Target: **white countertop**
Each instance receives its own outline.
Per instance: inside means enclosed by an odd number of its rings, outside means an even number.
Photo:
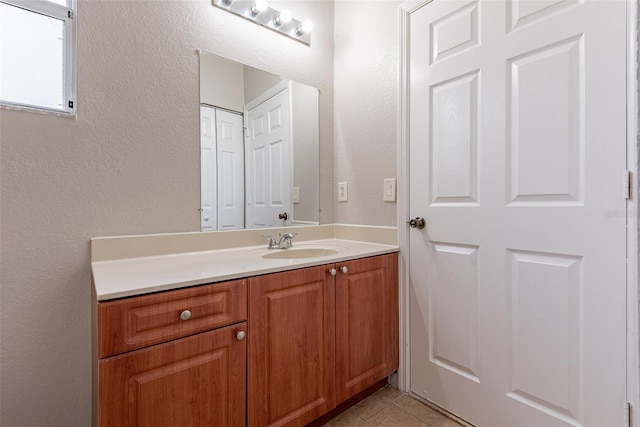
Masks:
[[[262,255],[279,251],[286,251],[287,249],[268,250],[265,245],[228,249],[206,251],[92,262],[92,271],[97,300],[102,301],[191,286],[284,271],[395,252],[399,250],[398,246],[378,244],[336,239],[294,242],[294,248],[324,248],[335,249],[338,253],[314,258],[286,259],[264,259]]]

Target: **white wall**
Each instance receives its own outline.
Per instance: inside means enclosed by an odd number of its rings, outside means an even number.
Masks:
[[[335,5],[335,44],[334,48],[335,106],[335,166],[334,200],[337,200],[337,182],[348,181],[348,202],[335,203],[335,222],[339,223],[396,226],[396,204],[383,202],[383,179],[396,177],[397,53],[398,47],[397,6],[401,3],[394,1],[336,0]]]
[[[314,178],[319,175],[318,143],[319,133],[317,117],[318,117],[318,93],[316,88],[296,82],[292,82],[291,93],[293,117],[292,126],[294,169],[293,186],[299,187],[300,193],[300,203],[293,204],[294,210],[293,221],[318,222],[319,202],[319,190],[318,181]]]
[[[199,108],[198,49],[228,57],[320,88],[322,204],[332,207],[333,155],[333,2],[323,1],[291,1],[288,6],[296,17],[313,19],[315,26],[310,48],[211,6],[209,0],[187,1],[105,1],[79,0],[76,18],[78,50],[78,118],[72,119],[0,109],[0,371],[0,424],[4,427],[85,427],[90,424],[91,408],[90,292],[89,237],[96,236],[199,230]],[[332,222],[332,208],[323,210],[321,222]]]
[[[283,81],[283,78],[277,75],[266,72],[252,67],[244,67],[244,102],[245,104],[249,103],[277,84]]]
[[[221,107],[230,110],[242,113],[244,105],[244,66],[239,63],[227,60],[218,56],[202,52],[200,56],[200,102],[213,106]]]

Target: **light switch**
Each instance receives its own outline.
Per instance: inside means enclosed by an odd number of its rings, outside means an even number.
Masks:
[[[348,191],[347,182],[339,182],[338,185],[338,201],[341,202],[347,202],[348,200]]]
[[[293,203],[300,203],[300,191],[299,187],[293,187]]]
[[[396,202],[396,178],[390,178],[388,179],[384,179],[383,194],[383,202]]]

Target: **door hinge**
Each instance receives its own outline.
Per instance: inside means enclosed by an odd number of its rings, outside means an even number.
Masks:
[[[67,14],[69,19],[73,19],[74,18],[73,13],[73,11],[72,10],[68,10],[68,13]]]
[[[623,423],[624,427],[631,427],[631,405],[629,401],[625,401],[623,405]]]
[[[632,184],[631,177],[631,171],[627,170],[625,170],[623,174],[623,193],[624,199],[628,199],[627,200],[631,198],[631,188]]]
[[[74,102],[72,101],[68,101],[68,107],[70,108],[74,108]]]

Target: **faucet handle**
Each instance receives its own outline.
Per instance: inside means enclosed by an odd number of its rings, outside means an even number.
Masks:
[[[263,235],[263,237],[265,237],[269,239],[268,249],[275,249],[279,248],[279,244],[275,237],[272,235]]]
[[[289,248],[293,247],[293,245],[291,239],[292,239],[299,233],[287,233],[281,236],[281,242],[284,241],[284,248]]]

